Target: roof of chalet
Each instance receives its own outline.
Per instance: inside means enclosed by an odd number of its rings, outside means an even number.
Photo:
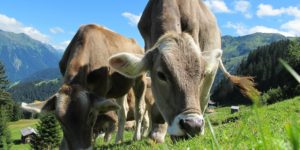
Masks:
[[[25,136],[35,133],[33,134],[37,134],[37,132],[34,128],[30,127],[26,127],[26,128],[21,129],[21,135],[23,136]]]

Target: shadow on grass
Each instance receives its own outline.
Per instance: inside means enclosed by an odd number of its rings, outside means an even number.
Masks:
[[[126,147],[135,143],[137,141],[128,141],[118,144],[113,144],[103,145],[95,147],[95,149],[100,150],[115,149],[119,149],[117,148],[121,149],[125,149],[123,148]],[[150,143],[153,143],[153,141],[148,139],[149,140],[144,141],[143,144],[145,146],[149,146],[153,145]]]
[[[214,126],[218,126],[224,124],[235,122],[239,120],[239,117],[237,116],[233,116],[235,117],[230,117],[225,120],[221,122],[217,121],[211,121],[211,124]]]
[[[119,147],[131,145],[133,142],[134,141],[128,141],[124,142],[120,144],[111,144],[98,146],[97,149],[103,150],[112,149]]]
[[[15,140],[13,141],[14,145],[18,145],[22,144],[22,141],[18,139],[19,140]]]
[[[222,124],[225,124],[235,122],[239,120],[239,117],[237,116],[233,117],[230,117],[223,121],[222,120]]]

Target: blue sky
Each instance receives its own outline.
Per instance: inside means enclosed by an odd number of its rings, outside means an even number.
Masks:
[[[143,41],[136,26],[140,16],[148,0],[88,0],[84,1],[64,0],[47,0],[49,1],[33,0],[28,1],[20,0],[2,1],[0,7],[0,29],[7,31],[18,33],[22,32],[27,34],[33,38],[49,44],[59,49],[64,49],[75,34],[80,25],[84,24],[93,23],[105,26],[110,29],[123,35],[137,39],[140,45],[143,46]],[[300,0],[203,0],[216,16],[218,21],[219,26],[223,35],[228,35],[239,36],[254,33],[254,32],[279,33],[289,36],[300,36]]]

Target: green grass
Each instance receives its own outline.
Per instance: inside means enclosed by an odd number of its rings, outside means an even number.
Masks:
[[[295,97],[295,98],[271,105],[258,108],[251,106],[246,107],[241,105],[239,113],[230,114],[230,107],[218,108],[215,113],[209,114],[206,115],[206,124],[205,135],[196,137],[189,140],[172,143],[168,135],[164,144],[156,144],[147,139],[141,141],[133,142],[131,140],[132,136],[132,132],[125,132],[125,143],[117,145],[113,144],[113,139],[110,144],[105,144],[102,139],[98,139],[96,147],[99,149],[129,149],[127,150],[136,149],[173,149],[177,150],[188,149],[231,149],[270,149],[274,150],[281,149],[299,149],[300,137],[300,97]],[[207,119],[209,119],[215,135],[215,140],[207,123]]]
[[[209,114],[206,115],[206,124],[205,135],[192,138],[192,139],[184,141],[179,141],[173,144],[168,135],[164,144],[157,144],[148,139],[135,142],[131,140],[133,136],[132,131],[126,131],[124,136],[125,142],[122,144],[113,144],[115,136],[114,136],[109,144],[104,143],[102,138],[98,138],[95,146],[99,149],[122,149],[134,150],[159,149],[166,150],[170,149],[179,150],[184,150],[188,149],[192,150],[211,149],[242,149],[240,150],[249,149],[265,149],[269,150],[294,149],[296,150],[300,148],[300,96],[288,100],[271,105],[259,107],[251,106],[240,106],[240,112],[232,114],[231,115],[229,107],[218,108],[215,113]],[[38,120],[21,120],[21,121],[10,123],[9,127],[12,133],[12,139],[20,139],[20,129],[29,126],[33,126]],[[23,150],[30,149],[29,145],[13,145],[12,150],[21,149]],[[213,130],[209,129],[208,120],[209,119]],[[213,131],[215,138],[213,136],[212,131]]]
[[[28,144],[18,144],[19,141],[20,143],[21,135],[20,131],[22,128],[29,127],[35,127],[35,126],[38,121],[39,120],[21,120],[14,122],[10,122],[9,125],[9,129],[11,133],[11,136],[12,140],[15,144],[12,145],[11,150],[30,150],[30,145]]]

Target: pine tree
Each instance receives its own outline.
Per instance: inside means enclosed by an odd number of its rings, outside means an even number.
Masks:
[[[2,62],[0,62],[0,89],[6,91],[4,90],[8,90],[7,89],[9,82],[7,79],[7,77],[5,71],[4,64],[3,66]]]
[[[6,108],[7,112],[6,112],[9,117],[7,118],[10,120],[12,116],[12,111],[14,103],[12,99],[11,95],[8,91],[7,93],[7,88],[9,83],[7,79],[7,77],[5,73],[4,65],[0,62],[0,106],[4,106]]]
[[[34,138],[32,143],[31,146],[34,149],[39,149],[37,150],[44,149],[53,149],[59,146],[59,144],[61,140],[61,136],[60,127],[58,122],[56,119],[54,114],[52,113],[48,113],[41,116],[40,121],[37,127],[38,134],[39,135]]]
[[[7,114],[7,109],[3,106],[1,106],[0,109],[0,149],[9,149],[12,142],[11,139],[10,131],[9,133],[7,122],[8,124],[8,118],[9,116]]]
[[[11,121],[17,121],[22,118],[23,118],[23,114],[20,108],[20,105],[16,103],[14,103],[12,111],[12,116]]]

